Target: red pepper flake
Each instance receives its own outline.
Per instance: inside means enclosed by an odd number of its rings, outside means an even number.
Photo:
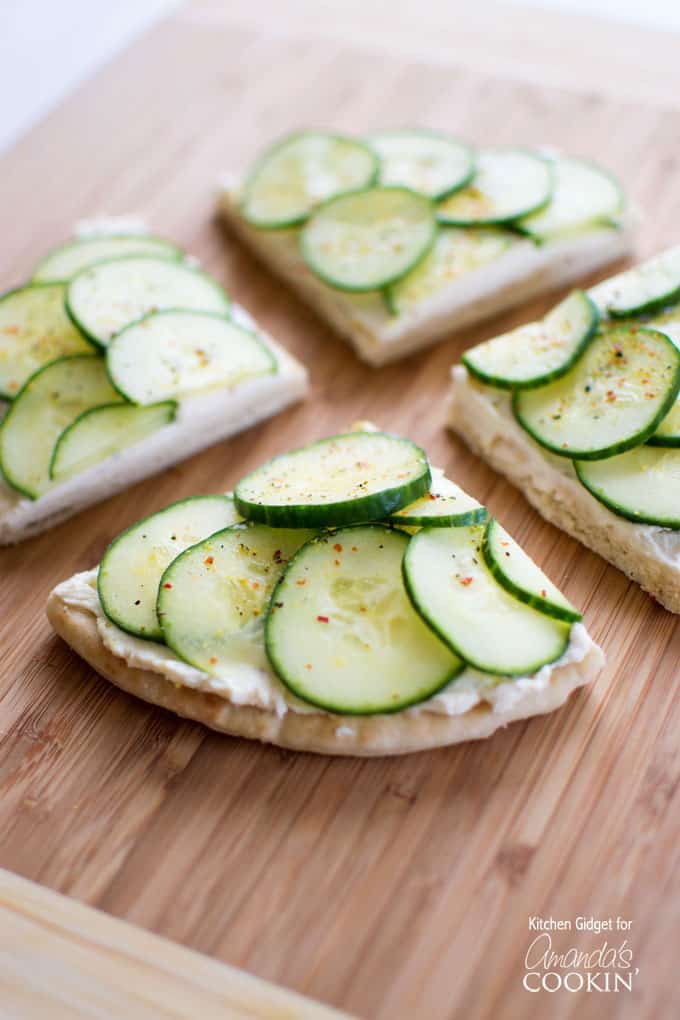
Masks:
[[[546,589],[542,589],[541,591],[541,595],[544,599],[545,598],[547,597],[547,593]]]
[[[433,501],[438,500],[439,496],[435,494],[430,492],[428,495],[428,498]]]
[[[217,657],[213,657],[215,656],[211,657],[210,656],[209,662],[214,665],[214,663],[215,665],[218,661]]]
[[[336,567],[341,565],[340,560],[335,559],[337,560],[334,561]]]
[[[329,623],[329,617],[322,615],[318,615],[317,617],[317,621],[323,623]]]
[[[167,582],[162,586],[166,589],[170,589],[174,586],[171,583]]]
[[[299,586],[304,586],[306,583],[306,579],[301,579],[296,582],[296,584]]]
[[[336,552],[340,553],[343,551],[343,547],[340,543],[336,543],[333,547]]]
[[[470,585],[473,581],[473,577],[471,576],[467,576],[465,577],[460,579],[460,584],[466,587]]]
[[[617,398],[615,392],[612,390],[608,390],[606,395],[608,402],[615,402]]]
[[[9,325],[4,328],[4,332],[9,335],[18,335],[20,332],[20,327],[17,325]]]
[[[273,558],[274,562],[278,564],[281,563],[281,549],[276,549],[273,555]]]
[[[312,665],[311,663],[307,663],[306,665],[305,663],[305,668],[309,671],[313,670],[312,669]]]
[[[211,566],[214,562],[214,557],[212,556],[208,556],[204,561],[204,565]]]
[[[352,552],[356,552],[358,551],[358,547],[354,546],[352,546],[351,549]]]

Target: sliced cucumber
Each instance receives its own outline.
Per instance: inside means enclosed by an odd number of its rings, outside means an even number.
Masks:
[[[475,160],[471,147],[457,139],[434,131],[418,130],[400,130],[373,134],[367,140],[380,159],[380,172],[379,179],[381,184],[405,186],[436,200],[442,199],[468,183],[474,174]]]
[[[167,566],[188,547],[240,520],[231,496],[213,495],[195,497],[179,501],[135,523],[110,543],[100,564],[97,583],[100,602],[107,617],[120,628],[134,635],[162,642],[163,636],[156,614],[156,603],[160,579]]]
[[[237,509],[246,518],[275,527],[326,527],[383,519],[428,492],[431,478],[427,457],[423,450],[410,441],[382,433],[358,431],[328,438],[274,458],[247,475],[237,484],[234,495]]]
[[[680,529],[680,450],[641,446],[613,458],[596,462],[575,462],[575,469],[579,479],[592,495],[616,514],[637,523],[646,523],[672,529]]]
[[[105,347],[122,328],[153,311],[169,308],[224,313],[228,310],[229,300],[222,288],[208,275],[185,264],[151,256],[130,256],[99,262],[77,273],[67,286],[66,310],[74,322],[93,342]]]
[[[0,427],[0,465],[5,478],[13,488],[32,499],[37,499],[50,485],[50,464],[54,447],[62,431],[86,410],[99,405],[114,402],[120,399],[108,380],[103,359],[93,354],[64,357],[50,363],[37,371],[26,383],[11,406]]]
[[[680,246],[668,250],[627,271],[604,281],[590,290],[590,294],[603,313],[615,317],[628,317],[656,311],[680,299]]]
[[[656,329],[664,333],[680,348],[680,307],[677,304],[669,309],[647,320],[642,324],[647,328]]]
[[[265,624],[266,649],[272,666],[283,682],[299,697],[332,713],[365,714],[394,712],[431,697],[459,673],[464,664],[436,638],[413,609],[405,592],[400,568],[409,539],[404,534],[377,524],[344,529],[311,540],[293,557],[273,594]]]
[[[504,675],[531,675],[544,665],[560,658],[569,643],[570,625],[552,618],[520,601],[499,584],[485,564],[482,552],[484,525],[448,529],[424,528],[411,538],[404,560],[404,576],[407,589],[415,608],[427,623],[455,653],[481,672]]]
[[[558,380],[538,389],[517,391],[513,398],[513,409],[518,422],[537,442],[557,455],[587,460],[595,460],[613,456],[644,442],[653,434],[676,400],[680,386],[680,352],[664,334],[656,331],[620,325],[599,333],[573,368]]]
[[[449,289],[455,281],[504,255],[519,238],[503,228],[468,228],[442,227],[438,232],[433,246],[422,261],[399,282],[389,287],[386,292],[387,303],[392,314],[404,314],[439,292]]]
[[[669,412],[661,422],[651,437],[646,441],[649,446],[676,447],[680,446],[680,399],[676,399]]]
[[[568,622],[580,621],[583,617],[528,555],[501,526],[496,519],[492,519],[487,524],[483,539],[482,550],[486,565],[503,588],[516,598],[548,616]]]
[[[406,188],[376,186],[336,197],[323,204],[311,216],[301,232],[301,249],[305,262],[320,279],[336,289],[355,292],[377,290],[395,282],[415,267],[433,245],[437,230],[433,203],[427,198]]]
[[[245,185],[241,205],[242,216],[254,226],[266,229],[291,227],[302,224],[313,209],[326,200],[340,193],[368,186],[378,178],[378,160],[369,146],[358,140],[343,136],[313,132],[302,132],[285,137],[266,150],[257,162]]]
[[[150,255],[165,259],[178,260],[183,257],[183,252],[176,246],[152,235],[140,234],[116,235],[107,234],[74,238],[54,249],[37,264],[33,276],[34,281],[54,281],[67,282],[78,272],[96,262],[122,256],[141,255]]]
[[[106,356],[109,375],[116,389],[128,399],[138,404],[148,404],[207,388],[233,386],[248,378],[277,372],[277,364],[273,355],[256,334],[217,314],[179,310],[166,310],[152,313],[124,328],[114,337],[107,349]]]
[[[583,291],[576,290],[560,303],[541,321],[528,324],[476,346],[462,356],[463,362],[472,375],[484,383],[495,387],[525,389],[544,385],[564,375],[576,362],[591,341],[599,322],[599,315],[596,305]]]
[[[442,474],[438,474],[433,480],[430,491],[424,496],[391,515],[388,519],[392,524],[410,527],[430,526],[449,527],[485,522],[488,518],[488,510]]]
[[[506,223],[515,220],[541,208],[548,203],[552,192],[552,175],[550,163],[539,155],[522,149],[512,148],[483,149],[478,155],[475,176],[470,184],[442,201],[437,207],[437,217],[441,223],[464,226]]]
[[[30,284],[7,293],[0,297],[0,398],[12,399],[32,374],[42,366],[62,356],[73,354],[92,352],[92,346],[66,315],[64,304],[65,287],[60,284]]]
[[[586,161],[559,156],[552,161],[554,187],[550,202],[544,209],[521,220],[518,225],[523,231],[537,240],[542,241],[601,225],[616,226],[624,206],[623,190],[615,179],[599,167]]]
[[[157,614],[165,643],[185,661],[211,675],[233,678],[244,665],[267,670],[268,663],[264,647],[264,620],[271,593],[288,561],[303,543],[313,536],[314,531],[273,529],[261,524],[233,525],[216,533],[180,554],[166,569],[158,586]]]
[[[49,471],[50,478],[55,481],[63,481],[87,469],[114,454],[142,440],[158,429],[175,420],[176,404],[172,401],[143,407],[122,403],[118,403],[96,407],[84,412],[62,432],[53,450]]]

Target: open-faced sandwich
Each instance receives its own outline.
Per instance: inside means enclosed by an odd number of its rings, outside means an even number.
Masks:
[[[48,254],[38,265],[30,282],[0,297],[0,407],[6,406],[0,429],[0,544],[13,543],[39,532],[107,496],[273,414],[305,394],[306,370],[259,328],[243,309],[231,302],[222,288],[174,245],[145,233],[119,233],[114,223],[104,232],[83,233]]]
[[[390,755],[486,737],[509,722],[554,710],[578,687],[593,679],[604,659],[586,631],[578,611],[481,505],[429,464],[424,451],[412,442],[364,427],[278,456],[241,479],[232,495],[199,496],[178,502],[132,526],[111,543],[98,568],[73,576],[51,592],[47,610],[52,627],[98,672],[126,691],[225,733],[257,739],[290,748],[334,754]]]
[[[377,133],[365,139],[307,131],[287,137],[265,150],[243,182],[225,182],[219,205],[225,222],[276,272],[288,282],[372,365],[380,365],[412,352],[449,333],[501,311],[543,291],[572,281],[623,255],[631,247],[634,220],[619,184],[606,172],[586,161],[505,146],[477,151],[455,138],[427,130]]]
[[[675,247],[585,292],[575,291],[543,319],[476,346],[463,355],[463,364],[454,368],[449,423],[471,447],[518,486],[541,514],[621,569],[673,613],[680,610],[680,349],[680,250]]]

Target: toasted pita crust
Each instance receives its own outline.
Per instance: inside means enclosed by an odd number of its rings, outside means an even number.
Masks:
[[[83,608],[70,605],[54,590],[47,601],[47,616],[54,630],[99,673],[124,691],[223,733],[274,744],[287,749],[337,755],[380,756],[403,754],[487,737],[510,722],[553,711],[564,703],[572,691],[594,679],[603,664],[602,651],[594,645],[581,662],[556,667],[547,688],[530,693],[509,712],[493,712],[490,705],[482,704],[462,715],[450,716],[427,712],[358,717],[288,711],[284,715],[254,707],[236,705],[220,696],[175,684],[159,673],[130,666],[107,649],[99,636],[95,616]]]
[[[630,214],[620,229],[602,229],[574,235],[538,247],[527,241],[518,260],[512,252],[494,279],[484,268],[453,284],[450,292],[410,314],[394,318],[382,318],[351,299],[355,296],[334,290],[323,283],[309,270],[300,256],[285,243],[287,231],[270,231],[253,228],[240,215],[237,190],[227,184],[219,196],[219,210],[224,223],[272,270],[285,281],[332,327],[353,346],[364,361],[376,367],[406,356],[454,332],[520,304],[543,292],[561,287],[622,257],[631,250],[637,226],[637,213]]]
[[[636,524],[616,515],[592,496],[575,478],[567,478],[555,468],[518,425],[499,413],[485,388],[472,380],[463,366],[455,366],[453,373],[453,386],[450,399],[448,422],[474,452],[516,485],[543,517],[603,557],[639,584],[670,612],[680,613],[680,569],[661,556],[644,538],[649,526]]]

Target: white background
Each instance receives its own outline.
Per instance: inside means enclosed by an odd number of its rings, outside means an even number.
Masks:
[[[89,76],[158,19],[181,4],[181,0],[0,0],[0,150],[9,146],[34,123],[42,117],[81,81]],[[523,5],[566,10],[666,29],[680,30],[680,0],[523,0]],[[427,0],[400,0],[418,5],[426,16]],[[496,0],[499,6],[510,5],[510,0]],[[285,18],[285,0],[281,0],[281,16]],[[395,0],[395,13],[400,4]]]

